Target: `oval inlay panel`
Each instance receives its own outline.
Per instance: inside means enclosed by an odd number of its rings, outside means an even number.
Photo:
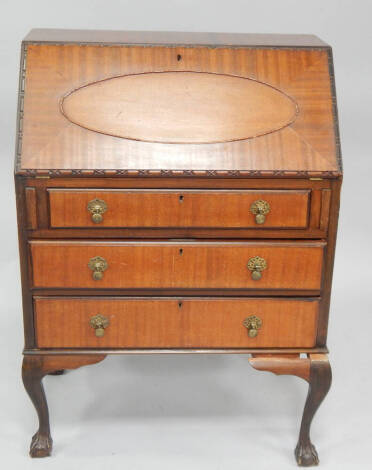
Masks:
[[[252,138],[279,130],[293,122],[297,114],[297,106],[294,100],[276,88],[255,80],[228,75],[199,72],[152,72],[116,77],[89,84],[73,91],[64,97],[61,103],[61,111],[69,121],[84,128],[103,134],[135,140],[165,143],[210,143],[225,142]]]

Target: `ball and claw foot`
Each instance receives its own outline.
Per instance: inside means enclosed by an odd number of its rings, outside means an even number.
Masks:
[[[50,456],[52,451],[52,446],[53,442],[50,434],[42,434],[38,431],[33,437],[31,442],[30,451],[30,456],[33,458],[40,458]]]
[[[295,454],[296,460],[298,465],[304,467],[315,466],[319,464],[319,460],[317,452],[314,445],[310,442],[305,444],[298,443],[295,450]]]

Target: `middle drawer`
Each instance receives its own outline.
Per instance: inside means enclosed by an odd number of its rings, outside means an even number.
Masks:
[[[160,242],[54,241],[30,241],[33,277],[33,286],[41,288],[161,288],[176,289],[281,289],[320,290],[324,247],[325,242],[202,242]]]

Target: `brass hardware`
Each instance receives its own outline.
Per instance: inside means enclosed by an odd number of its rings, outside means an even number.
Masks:
[[[107,205],[103,200],[97,199],[96,199],[89,201],[87,205],[87,209],[91,214],[91,218],[94,223],[101,223],[103,220],[103,215],[107,210]]]
[[[261,328],[262,324],[262,320],[258,317],[254,315],[248,317],[243,321],[243,325],[247,328],[249,337],[252,338],[256,337],[258,334],[258,330]]]
[[[95,335],[98,337],[103,337],[105,332],[104,330],[108,327],[109,323],[109,319],[101,314],[98,314],[90,318],[90,324],[95,330]]]
[[[267,264],[266,260],[258,256],[255,257],[251,258],[250,258],[248,262],[247,267],[252,273],[252,279],[255,280],[260,280],[262,276],[262,271],[266,269],[267,268]]]
[[[255,215],[255,220],[257,224],[262,224],[264,223],[266,219],[266,215],[270,212],[270,206],[268,202],[263,200],[257,200],[251,204],[250,209],[251,213]]]
[[[94,280],[101,280],[103,277],[103,272],[108,268],[108,264],[106,260],[104,258],[97,256],[98,257],[91,258],[89,261],[88,266],[93,272],[92,276]]]

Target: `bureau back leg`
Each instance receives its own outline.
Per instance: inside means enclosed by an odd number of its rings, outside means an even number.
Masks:
[[[310,429],[311,423],[316,412],[329,390],[331,383],[331,368],[326,354],[309,354],[307,358],[302,358],[298,355],[270,355],[260,354],[252,356],[249,360],[250,364],[257,370],[269,371],[279,375],[294,375],[306,380],[309,384],[309,388],[302,419],[298,443],[295,449],[295,456],[299,466],[310,466],[317,465],[319,461],[318,455],[316,450],[310,439]]]
[[[45,457],[50,455],[52,450],[52,440],[50,432],[49,415],[47,402],[42,382],[45,375],[58,371],[66,369],[74,369],[82,366],[96,363],[101,361],[107,356],[103,355],[90,355],[25,355],[23,360],[22,371],[22,377],[25,388],[31,400],[35,407],[39,421],[39,428],[32,439],[30,449],[30,457]]]

